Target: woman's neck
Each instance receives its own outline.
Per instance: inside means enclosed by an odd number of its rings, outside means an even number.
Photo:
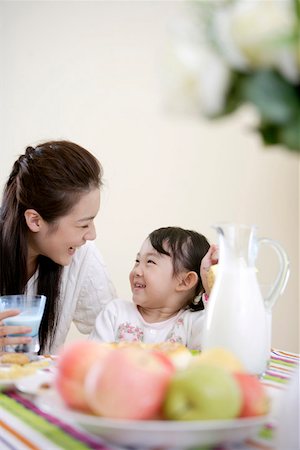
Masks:
[[[27,263],[27,281],[33,276],[37,269],[38,263],[38,255],[35,253],[29,248],[28,250]]]
[[[27,268],[26,266],[27,272],[27,281],[33,276],[37,269],[38,265],[38,260],[39,252],[37,248],[36,247],[35,242],[33,238],[33,233],[29,232],[28,231],[27,238]]]
[[[28,264],[27,262],[27,281],[33,276],[37,269],[37,262],[33,263],[35,264]]]

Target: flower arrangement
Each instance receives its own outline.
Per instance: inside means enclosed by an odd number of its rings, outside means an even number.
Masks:
[[[218,118],[233,112],[244,104],[253,104],[258,113],[258,124],[257,129],[266,145],[279,144],[290,150],[300,152],[300,0],[195,0],[188,3],[192,10],[190,20],[175,31],[173,42],[171,63],[172,76],[168,80],[169,93],[173,91],[173,99],[178,96],[172,106],[188,109],[193,108],[210,118]]]

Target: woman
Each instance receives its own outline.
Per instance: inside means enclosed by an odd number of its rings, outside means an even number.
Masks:
[[[91,241],[96,238],[94,219],[99,209],[102,167],[95,157],[85,149],[74,143],[66,141],[51,141],[34,147],[28,147],[15,163],[4,190],[0,215],[0,295],[25,293],[32,294],[44,294],[47,298],[46,305],[39,333],[40,353],[50,352],[55,354],[64,341],[73,320],[81,333],[89,334],[92,329],[97,315],[104,305],[117,295],[108,274],[101,256]],[[0,325],[0,345],[19,342],[24,343],[25,337],[5,337],[6,334],[25,333],[22,327],[11,329]],[[0,321],[4,319],[8,312],[0,313]]]

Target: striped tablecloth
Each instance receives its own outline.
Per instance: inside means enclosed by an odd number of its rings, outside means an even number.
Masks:
[[[0,450],[54,450],[58,449],[75,450],[85,450],[89,449],[110,450],[118,448],[104,442],[100,438],[87,433],[72,423],[55,417],[55,411],[51,414],[46,413],[37,407],[29,397],[14,390],[9,390],[0,393]],[[274,437],[280,403],[288,382],[299,361],[299,355],[279,350],[272,350],[268,369],[261,379],[266,387],[272,400],[272,411],[269,422],[263,427],[257,438],[232,446],[220,446],[217,450],[253,450],[258,449],[269,450],[274,448]]]

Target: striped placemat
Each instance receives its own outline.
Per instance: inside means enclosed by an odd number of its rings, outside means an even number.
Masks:
[[[271,353],[271,357],[269,362],[268,367],[265,373],[262,377],[262,381],[263,381],[265,385],[270,385],[274,387],[280,388],[287,383],[296,367],[299,362],[299,355],[294,353],[290,353],[279,350],[274,349]]]
[[[40,409],[31,401],[15,391],[11,390],[4,393],[0,393],[0,406],[3,412],[6,416],[6,421],[2,416],[0,420],[1,438],[3,430],[11,435],[18,444],[18,446],[9,445],[11,450],[20,449],[21,443],[25,449],[40,450],[48,450],[54,448],[77,450],[86,450],[90,449],[99,450],[107,450],[111,449],[107,445],[103,444],[96,438],[80,430],[50,414],[46,413]],[[34,430],[38,432],[39,436],[32,436]],[[22,427],[19,426],[22,421]]]

